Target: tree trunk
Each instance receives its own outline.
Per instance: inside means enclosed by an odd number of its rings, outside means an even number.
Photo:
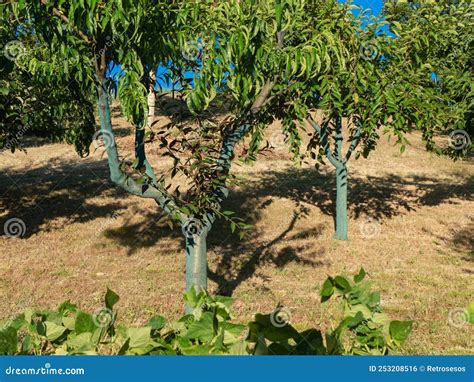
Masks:
[[[154,88],[155,87],[156,77],[154,70],[151,70],[149,73],[150,82],[148,91],[148,95],[147,102],[148,106],[147,127],[150,128],[154,122],[155,114],[156,96]]]
[[[334,239],[339,240],[348,240],[348,227],[347,204],[347,184],[348,180],[347,175],[348,174],[346,165],[340,165],[336,167],[336,230],[335,234]]]
[[[207,244],[206,242],[208,233],[204,232],[198,235],[196,234],[186,238],[185,248],[186,260],[186,291],[194,287],[199,292],[207,289]],[[186,305],[186,313],[190,313],[192,309]]]

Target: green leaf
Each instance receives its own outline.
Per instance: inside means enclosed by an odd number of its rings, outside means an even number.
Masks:
[[[63,317],[62,322],[63,326],[64,326],[68,329],[72,331],[76,330],[75,329],[75,321],[76,321],[75,317],[71,317],[67,316],[65,317]]]
[[[59,325],[53,322],[47,321],[44,324],[46,328],[46,336],[49,341],[54,341],[61,337],[67,329],[67,328],[61,325]]]
[[[69,313],[75,313],[77,310],[77,306],[74,304],[73,304],[68,300],[64,302],[58,307],[58,311],[63,315],[67,315]]]
[[[358,274],[354,276],[354,282],[358,283],[362,281],[365,278],[366,274],[366,273],[363,267],[361,267]]]
[[[224,344],[228,345],[231,344],[235,343],[238,339],[238,338],[247,327],[246,325],[229,323],[230,322],[227,322],[223,324],[224,334]]]
[[[129,348],[141,348],[146,347],[150,343],[151,339],[151,327],[142,327],[140,328],[128,328],[127,332],[129,339]]]
[[[185,338],[192,339],[198,339],[204,342],[209,342],[213,339],[215,335],[214,326],[214,317],[213,313],[209,312],[204,312],[201,317],[198,321],[194,321],[189,327],[186,333]]]
[[[295,328],[288,324],[282,327],[278,327],[272,326],[264,329],[264,334],[265,338],[269,340],[274,342],[287,341],[292,338],[298,337],[298,333]]]
[[[78,335],[72,337],[67,340],[66,343],[68,347],[73,349],[76,351],[89,351],[95,349],[95,345],[92,341],[92,333],[88,332],[85,332]]]
[[[165,326],[166,320],[165,318],[159,315],[156,315],[149,320],[149,326],[154,330],[159,330],[163,328]]]
[[[309,329],[300,333],[298,339],[295,339],[299,353],[297,354],[307,354],[324,355],[326,354],[326,350],[324,346],[322,335],[320,330],[314,329]]]
[[[78,335],[79,334],[87,332],[91,332],[92,333],[95,329],[96,327],[94,323],[93,317],[90,315],[81,311],[80,310],[77,314],[75,324],[75,331]]]
[[[412,329],[412,326],[413,322],[411,321],[392,321],[390,324],[389,330],[391,338],[395,341],[400,345],[407,339]]]
[[[348,324],[348,327],[353,328],[357,326],[365,320],[363,313],[360,311],[359,310],[356,314]]]
[[[108,309],[112,310],[114,305],[119,301],[119,296],[115,292],[108,288],[105,296],[105,305]]]
[[[207,355],[211,354],[211,347],[208,345],[191,345],[193,346],[186,347],[182,347],[181,350],[184,355]]]
[[[22,347],[21,345],[23,354],[24,353],[28,353],[30,351],[30,347],[32,340],[32,339],[31,335],[26,335],[24,339],[23,338]],[[1,350],[0,353],[1,355]]]
[[[374,307],[380,304],[380,292],[374,292],[370,294],[369,297],[367,304],[372,307]]]
[[[348,293],[351,289],[351,287],[348,281],[348,280],[341,276],[336,276],[334,279],[334,284],[337,289],[341,290],[342,293]]]
[[[321,298],[321,302],[324,302],[328,300],[333,295],[334,291],[334,287],[332,278],[327,278],[323,284],[320,292]]]
[[[247,349],[247,345],[245,341],[242,340],[235,343],[231,346],[229,347],[228,352],[229,355],[249,355],[249,353]]]

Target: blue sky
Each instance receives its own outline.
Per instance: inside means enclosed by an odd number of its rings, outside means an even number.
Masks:
[[[365,8],[369,8],[371,9],[373,14],[377,15],[381,12],[383,5],[383,0],[355,0],[352,2],[356,5],[361,6]]]

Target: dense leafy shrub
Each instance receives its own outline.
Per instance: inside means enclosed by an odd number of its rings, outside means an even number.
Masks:
[[[305,355],[350,354],[387,354],[398,349],[408,336],[412,325],[411,321],[392,321],[384,314],[380,305],[380,293],[370,291],[370,286],[365,280],[365,272],[362,268],[352,281],[342,276],[330,277],[325,281],[321,289],[321,299],[323,303],[337,296],[342,303],[343,315],[341,322],[333,329],[323,335],[320,330],[312,328],[300,332],[289,323],[289,312],[279,305],[271,314],[257,314],[252,322],[246,325],[232,322],[230,310],[232,299],[228,297],[212,296],[205,293],[198,293],[193,289],[184,295],[185,302],[193,309],[193,313],[184,316],[173,322],[168,322],[161,316],[153,316],[145,327],[127,327],[115,324],[117,314],[114,308],[120,297],[109,289],[105,295],[104,308],[92,314],[85,313],[68,301],[60,305],[57,311],[41,311],[29,309],[15,319],[0,326],[0,354],[70,354],[186,355],[230,354],[239,355],[280,355],[284,354]]]

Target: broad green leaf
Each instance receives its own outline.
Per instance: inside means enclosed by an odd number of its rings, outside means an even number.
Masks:
[[[129,339],[129,344],[130,348],[142,348],[148,345],[151,340],[151,327],[143,327],[139,328],[128,328],[127,332]]]
[[[62,322],[64,326],[68,329],[72,331],[75,330],[75,324],[76,320],[75,317],[65,316],[67,317],[63,317]]]
[[[202,341],[207,342],[211,341],[215,337],[214,326],[214,318],[212,312],[204,312],[201,317],[199,321],[194,321],[189,327],[186,333],[186,338],[193,339],[198,339]]]
[[[264,334],[265,338],[273,342],[278,341],[286,341],[290,339],[298,336],[298,332],[291,325],[287,324],[286,326],[280,327],[271,326],[264,329]]]
[[[413,322],[411,321],[392,321],[390,324],[390,334],[393,340],[394,340],[400,345],[407,339],[412,329]]]
[[[91,332],[92,333],[96,328],[92,315],[85,313],[81,311],[78,311],[76,316],[75,325],[75,331],[78,335],[79,334],[87,332]]]
[[[73,313],[77,311],[77,305],[73,304],[68,300],[64,302],[58,307],[58,311],[63,315],[67,315],[69,313]]]
[[[66,341],[67,346],[75,350],[83,351],[87,351],[95,349],[95,345],[92,341],[92,333],[88,332],[85,332],[71,337]]]
[[[247,344],[246,342],[242,340],[235,343],[229,348],[228,353],[230,355],[249,355],[249,353],[247,349]]]
[[[114,305],[119,301],[119,297],[115,292],[108,288],[105,296],[105,305],[108,309],[112,310]]]
[[[351,287],[348,281],[344,277],[340,276],[336,276],[334,279],[334,286],[338,289],[343,293],[346,293],[350,291],[351,289]]]
[[[186,347],[182,347],[181,350],[182,351],[184,355],[207,355],[211,354],[211,350],[212,350],[211,346],[207,345],[191,345],[193,346]]]
[[[354,276],[354,282],[358,283],[362,281],[365,278],[366,274],[365,269],[361,267],[358,274]]]
[[[54,341],[56,340],[63,335],[67,328],[61,325],[57,325],[56,323],[47,321],[44,324],[46,328],[46,336],[49,341]]]
[[[334,288],[333,281],[331,278],[327,278],[323,284],[320,292],[321,298],[321,302],[325,302],[326,301],[332,296],[334,292]]]
[[[149,322],[149,326],[154,330],[158,330],[162,329],[165,325],[166,323],[166,319],[163,317],[159,315],[155,315],[157,316],[152,317]]]

